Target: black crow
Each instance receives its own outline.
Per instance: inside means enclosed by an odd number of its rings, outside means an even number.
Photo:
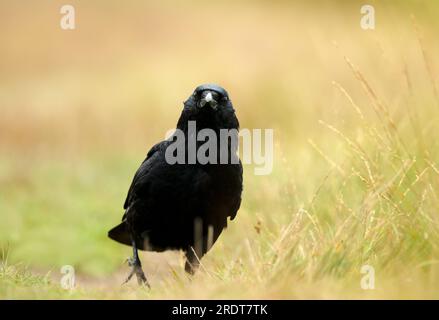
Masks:
[[[137,250],[155,251],[159,252],[170,249],[184,251],[186,258],[185,270],[190,274],[194,273],[199,264],[199,260],[213,245],[227,224],[227,218],[234,219],[240,206],[243,180],[243,171],[241,162],[236,155],[239,123],[227,91],[218,85],[206,84],[197,87],[194,92],[184,103],[184,108],[178,121],[176,130],[185,138],[184,142],[179,141],[178,136],[175,132],[170,138],[154,145],[137,171],[128,192],[124,207],[125,211],[121,223],[107,233],[111,239],[133,247],[133,257],[128,260],[132,270],[126,281],[130,280],[135,273],[139,283],[149,285],[142,269]],[[216,139],[207,152],[204,144],[203,150],[209,158],[208,162],[195,157],[203,146],[203,141],[198,141],[195,136],[203,129],[215,133]],[[180,151],[180,161],[169,160]],[[225,144],[221,143],[224,131],[228,133]],[[191,141],[196,143],[191,146]]]

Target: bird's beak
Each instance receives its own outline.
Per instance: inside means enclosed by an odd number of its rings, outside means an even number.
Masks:
[[[209,92],[201,99],[199,104],[200,108],[203,108],[206,104],[210,105],[211,108],[215,110],[217,107],[217,102],[213,97],[211,92]]]

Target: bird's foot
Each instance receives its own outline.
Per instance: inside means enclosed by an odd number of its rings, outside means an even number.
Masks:
[[[124,284],[131,280],[133,276],[135,274],[139,285],[146,285],[149,289],[150,287],[149,283],[145,275],[139,262],[132,258],[128,258],[127,261],[129,266],[132,268],[130,273],[126,280],[125,279]]]

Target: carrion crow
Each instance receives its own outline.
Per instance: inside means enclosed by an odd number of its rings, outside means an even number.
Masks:
[[[132,270],[126,281],[130,280],[135,273],[139,283],[149,285],[142,269],[137,250],[154,251],[160,252],[166,250],[183,250],[186,256],[185,271],[191,274],[195,272],[203,255],[210,249],[226,226],[228,218],[234,219],[240,206],[243,180],[243,171],[241,163],[236,154],[239,123],[227,92],[220,85],[206,84],[197,87],[194,92],[184,103],[184,108],[178,121],[176,130],[184,134],[184,146],[175,133],[169,138],[153,146],[137,171],[128,192],[124,207],[125,211],[121,223],[109,231],[108,235],[111,239],[133,247],[133,257],[128,260]],[[217,141],[213,145],[215,150],[209,149],[209,159],[214,160],[206,163],[197,159],[193,163],[189,160],[202,146],[201,141],[195,140],[195,148],[190,147],[191,135],[190,125],[193,121],[196,125],[196,134],[205,129],[215,132]],[[174,147],[178,144],[175,151],[184,150],[183,162],[170,163],[167,148]],[[220,133],[226,129],[230,132],[225,145],[220,143]],[[227,158],[220,158],[225,151]]]

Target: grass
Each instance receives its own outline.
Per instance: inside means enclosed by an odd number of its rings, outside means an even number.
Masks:
[[[439,158],[437,145],[439,109],[437,75],[439,46],[434,40],[439,28],[435,1],[407,2],[403,7],[386,1],[376,4],[377,28],[373,32],[359,29],[359,3],[337,4],[322,1],[319,6],[284,3],[271,6],[243,1],[225,4],[154,4],[130,2],[122,9],[112,2],[105,2],[106,10],[95,4],[77,3],[78,29],[70,33],[58,29],[58,8],[51,2],[23,5],[2,4],[0,20],[0,74],[8,76],[0,78],[0,245],[4,252],[0,260],[0,298],[53,299],[269,298],[438,299],[439,278]],[[192,280],[184,274],[182,255],[177,252],[141,254],[142,262],[153,289],[138,288],[135,282],[121,286],[129,268],[123,263],[131,250],[107,239],[106,232],[121,219],[124,198],[132,176],[151,145],[176,124],[182,102],[197,84],[210,81],[221,83],[229,90],[243,128],[273,128],[275,143],[274,171],[268,176],[255,176],[251,165],[246,166],[242,209],[203,261],[200,271]],[[61,266],[74,265],[77,285],[72,291],[60,288]],[[375,290],[363,290],[360,285],[363,265],[375,267]],[[228,21],[222,25],[211,21]]]

